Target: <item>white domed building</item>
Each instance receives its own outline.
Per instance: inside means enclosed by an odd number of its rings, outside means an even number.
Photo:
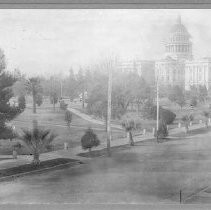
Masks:
[[[188,60],[192,59],[192,43],[190,40],[191,37],[185,26],[182,24],[181,20],[181,16],[178,16],[176,24],[171,28],[170,33],[165,43],[165,46],[166,56],[169,56],[176,60],[181,59],[188,59]]]
[[[189,90],[191,86],[200,86],[198,85],[204,86],[208,89],[210,88],[211,80],[211,58],[204,58],[200,60],[193,60],[192,47],[191,36],[186,28],[183,24],[179,15],[176,22],[171,29],[167,38],[164,45],[165,49],[164,59],[155,62],[155,78],[159,78],[159,85],[178,85],[185,88],[187,90]]]
[[[185,26],[182,23],[181,18],[182,17],[178,16],[176,23],[171,29],[165,42],[164,47],[165,45],[165,50],[164,59],[159,60],[155,64],[155,77],[159,79],[161,85],[178,85],[184,87],[185,85],[185,64],[186,60],[192,60],[193,56],[192,55],[192,42],[190,41],[191,37]]]

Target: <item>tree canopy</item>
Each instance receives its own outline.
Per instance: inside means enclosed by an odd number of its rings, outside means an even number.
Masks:
[[[13,94],[12,87],[15,82],[16,82],[16,78],[5,70],[6,66],[5,58],[4,54],[2,50],[0,50],[0,139],[4,139],[13,138],[14,136],[13,131],[11,128],[7,127],[6,122],[12,120],[19,112],[20,114],[20,110],[18,107],[14,107],[10,106],[9,100],[12,98]]]

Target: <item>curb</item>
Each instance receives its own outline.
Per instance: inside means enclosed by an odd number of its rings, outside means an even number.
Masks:
[[[31,175],[36,174],[42,172],[54,170],[61,169],[67,166],[71,167],[82,164],[84,163],[81,161],[74,161],[76,162],[72,162],[61,164],[54,166],[46,168],[36,170],[27,172],[20,173],[13,175],[11,175],[3,177],[0,178],[0,182],[7,181],[9,181],[16,178],[21,177],[28,175]]]

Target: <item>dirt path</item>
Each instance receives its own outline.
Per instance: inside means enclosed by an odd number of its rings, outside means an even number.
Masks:
[[[104,122],[100,120],[94,119],[90,116],[84,113],[80,112],[80,111],[73,108],[68,108],[69,112],[70,110],[71,112],[85,120],[86,120],[95,124],[101,125],[105,125],[105,122]],[[114,128],[121,129],[122,131],[122,127],[119,125],[111,124],[111,127]]]

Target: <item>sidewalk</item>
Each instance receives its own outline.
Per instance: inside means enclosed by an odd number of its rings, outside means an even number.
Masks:
[[[77,155],[80,153],[84,152],[86,151],[82,150],[81,146],[76,147],[68,149],[69,150],[60,150],[41,154],[40,156],[40,160],[42,161],[59,158],[66,158],[75,159],[79,160],[83,162],[86,162],[90,160],[90,158],[87,158],[83,157]],[[0,169],[10,168],[13,167],[17,166],[31,163],[33,156],[25,155],[19,155],[17,159],[12,159],[12,158],[12,154],[11,156],[7,155],[0,155],[0,164]],[[134,139],[135,142],[138,142],[151,139],[155,139],[152,133],[146,133],[145,135],[135,136]],[[128,144],[128,139],[126,138],[119,138],[121,139],[116,139],[111,141],[111,147],[119,146],[123,145]],[[184,127],[180,127],[182,128],[177,128],[169,130],[170,137],[173,134],[177,134],[182,132],[185,130]],[[93,152],[95,150],[101,150],[106,148],[107,146],[106,141],[100,144],[97,148],[93,148]],[[198,124],[190,126],[190,130],[193,130],[204,127],[204,124]],[[1,159],[5,159],[3,160],[1,160]],[[7,159],[10,158],[11,158],[11,159]]]
[[[86,120],[95,124],[101,125],[105,125],[105,122],[104,122],[100,120],[95,119],[88,115],[77,110],[73,108],[68,107],[67,109],[71,112],[85,120]],[[118,129],[121,129],[122,131],[122,126],[113,124],[111,124],[111,127]]]

